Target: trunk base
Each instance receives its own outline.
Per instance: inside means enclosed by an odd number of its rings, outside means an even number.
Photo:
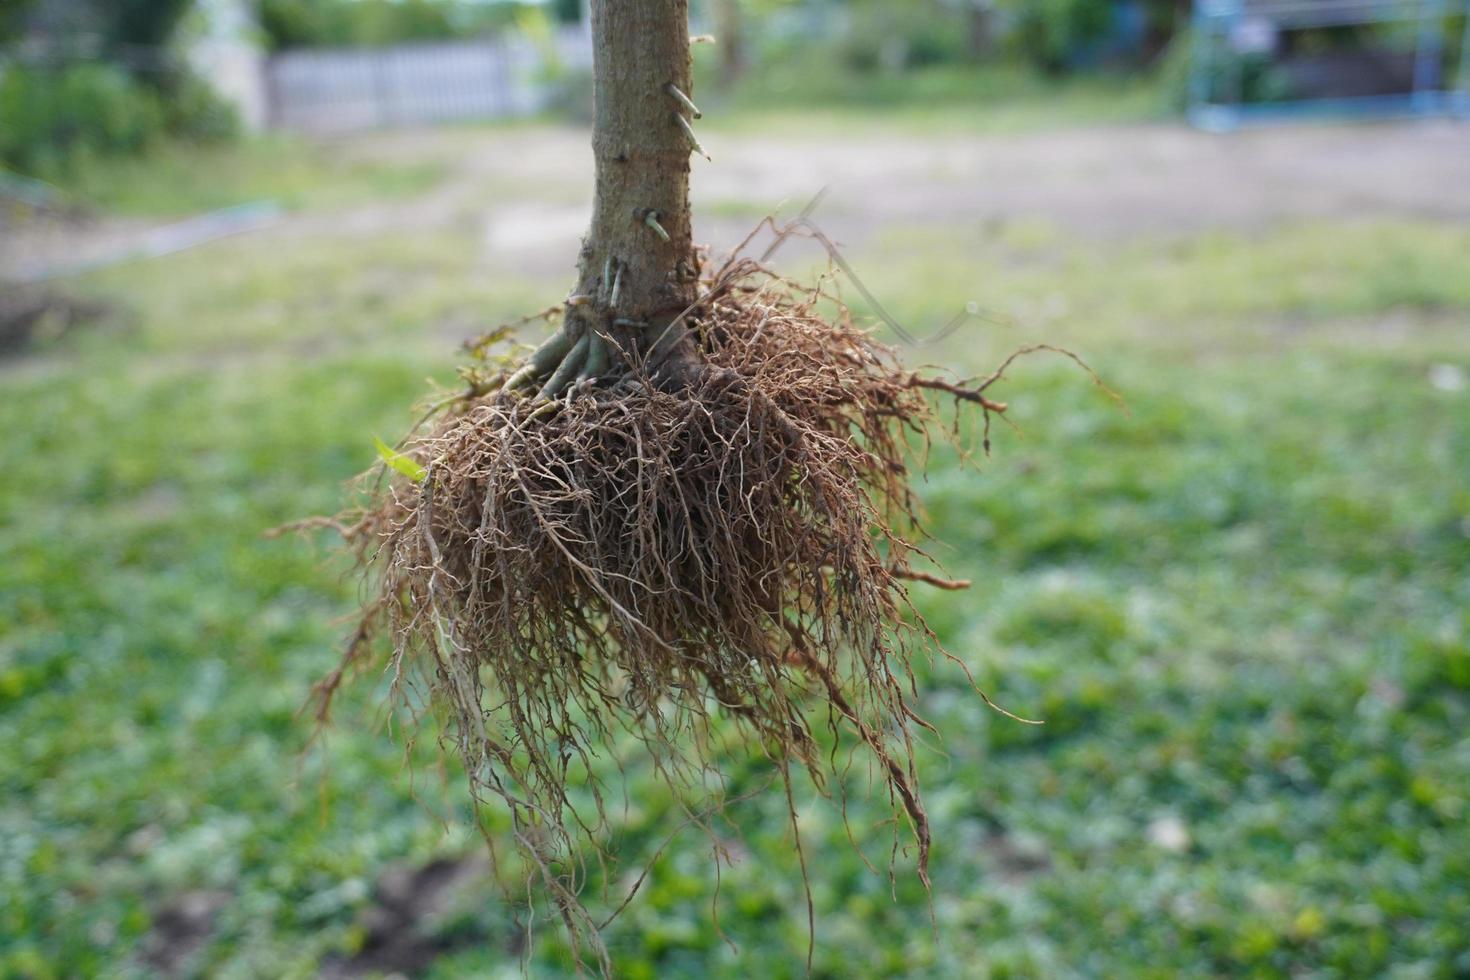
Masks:
[[[646,378],[660,388],[685,386],[692,383],[704,364],[682,319],[675,319],[658,326],[619,320],[604,324],[574,313],[563,326],[544,342],[502,385],[498,392],[504,396],[520,391],[535,391],[535,400],[548,401],[582,390],[632,378]]]

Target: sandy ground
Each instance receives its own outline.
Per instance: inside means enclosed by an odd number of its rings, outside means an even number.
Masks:
[[[715,163],[694,160],[697,235],[718,251],[735,244],[764,212],[785,201],[788,214],[825,186],[830,190],[817,217],[825,229],[851,246],[894,226],[954,229],[1015,220],[1042,221],[1066,236],[1104,241],[1189,235],[1212,229],[1247,231],[1302,219],[1411,216],[1470,222],[1470,126],[1447,121],[1371,125],[1273,127],[1215,136],[1172,125],[1115,126],[1000,135],[927,135],[877,128],[853,136],[706,134]],[[450,175],[433,190],[416,198],[286,216],[256,235],[330,239],[471,226],[490,260],[510,274],[541,277],[567,271],[589,212],[591,159],[586,133],[569,127],[459,128],[366,134],[334,144],[334,152],[393,161],[442,160]],[[33,275],[135,253],[158,223],[132,221],[46,222],[0,228],[0,276]]]

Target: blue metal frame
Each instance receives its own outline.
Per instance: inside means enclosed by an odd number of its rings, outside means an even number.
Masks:
[[[1194,126],[1209,131],[1227,131],[1244,124],[1316,117],[1470,116],[1470,0],[1198,0],[1194,8],[1189,80],[1189,119]],[[1276,32],[1314,27],[1400,22],[1418,23],[1412,89],[1406,94],[1345,98],[1321,98],[1265,103],[1243,102],[1240,58],[1219,61],[1247,22],[1267,23]],[[1465,28],[1455,80],[1441,79],[1446,20],[1453,13],[1465,14]],[[1214,77],[1218,64],[1224,64],[1223,85]]]

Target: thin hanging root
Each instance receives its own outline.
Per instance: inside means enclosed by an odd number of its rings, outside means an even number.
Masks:
[[[502,387],[502,391],[514,391],[530,383],[551,369],[564,358],[572,346],[572,339],[563,328],[558,330],[530,355],[525,364],[510,376]]]
[[[590,330],[581,336],[572,347],[570,351],[557,367],[538,394],[537,399],[551,399],[560,395],[575,378],[584,361],[589,342]]]
[[[918,793],[911,767],[908,771],[890,752],[882,736],[871,727],[847,699],[841,682],[830,669],[799,646],[794,646],[789,656],[793,663],[821,680],[831,703],[853,726],[886,770],[889,787],[898,796],[911,823],[918,849],[917,872],[926,889],[931,885],[928,870],[931,836],[926,810]]]

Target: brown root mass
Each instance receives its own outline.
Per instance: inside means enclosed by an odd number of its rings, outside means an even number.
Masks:
[[[607,967],[594,924],[579,900],[585,847],[600,856],[607,833],[601,772],[591,759],[626,732],[642,741],[662,778],[690,812],[721,794],[711,723],[723,715],[748,731],[750,750],[770,755],[791,797],[790,763],[801,764],[819,788],[841,780],[836,756],[816,751],[821,726],[865,750],[917,843],[917,869],[927,884],[929,829],[915,774],[912,657],[938,648],[907,600],[906,580],[955,585],[909,568],[919,534],[907,477],[933,415],[926,389],[976,403],[986,415],[1004,408],[980,394],[1000,373],[967,387],[915,375],[815,290],[808,292],[742,261],[721,270],[686,317],[699,368],[662,376],[635,355],[552,401],[507,391],[465,396],[404,451],[425,468],[422,480],[395,475],[346,532],[371,573],[373,595],[342,668],[320,685],[323,714],[347,667],[370,656],[374,634],[390,635],[394,671],[426,666],[477,798],[499,799],[509,809],[516,838],[577,939],[587,939]]]

